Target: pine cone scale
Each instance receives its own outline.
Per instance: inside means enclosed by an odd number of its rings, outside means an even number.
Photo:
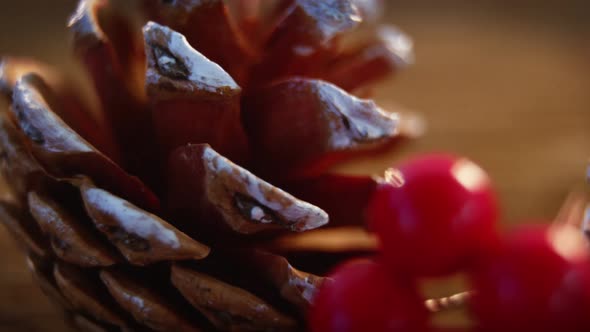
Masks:
[[[109,239],[132,264],[144,265],[166,260],[202,259],[209,254],[209,248],[184,234],[157,216],[142,210],[128,202],[102,189],[97,188],[86,182],[80,188],[81,195],[87,212],[99,231],[106,235]]]
[[[296,327],[296,321],[282,314],[254,295],[242,289],[230,285],[204,274],[178,266],[172,266],[172,280],[173,284],[193,306],[206,316],[221,330],[232,330],[244,328],[248,330],[289,329]]]
[[[63,309],[73,327],[88,331],[190,331],[213,330],[250,331],[291,331],[305,329],[305,317],[317,289],[325,282],[324,270],[346,257],[375,251],[375,241],[361,228],[365,203],[377,184],[369,175],[355,178],[328,173],[335,163],[364,153],[374,153],[412,135],[404,130],[405,116],[389,113],[350,92],[401,68],[410,50],[394,49],[386,37],[345,50],[340,42],[360,27],[375,31],[375,0],[357,8],[356,0],[313,1],[309,0],[277,1],[274,5],[236,0],[234,13],[224,1],[143,1],[143,18],[135,20],[110,0],[81,0],[69,23],[74,47],[96,91],[98,113],[92,114],[65,78],[33,62],[6,58],[0,67],[0,89],[9,99],[11,108],[0,116],[0,168],[11,190],[10,202],[0,202],[0,217],[29,258],[32,272],[46,294]],[[346,83],[346,75],[364,72],[357,82]]]
[[[105,289],[98,279],[91,276],[64,264],[55,264],[53,273],[56,283],[61,292],[68,301],[78,310],[99,320],[114,326],[126,327],[128,319],[117,310],[117,306],[112,299],[105,296]]]
[[[89,229],[81,221],[61,207],[57,203],[47,196],[42,196],[34,191],[30,191],[28,197],[28,204],[30,212],[33,217],[38,223],[41,230],[50,240],[53,251],[63,261],[85,267],[102,267],[114,265],[119,259],[112,253],[112,249],[106,246],[101,242],[97,240],[96,235]]]

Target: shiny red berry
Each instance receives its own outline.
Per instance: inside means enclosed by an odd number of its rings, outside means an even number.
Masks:
[[[344,264],[337,268],[326,282],[321,287],[315,297],[309,313],[309,324],[312,332],[364,332],[368,331],[377,332],[420,332],[427,331],[428,319],[428,314],[423,302],[412,285],[407,285],[393,279],[381,264],[368,260],[354,260]]]
[[[472,310],[480,324],[489,331],[590,331],[590,264],[587,253],[588,248],[585,243],[575,248],[578,242],[575,237],[580,237],[579,230],[573,230],[573,238],[566,233],[558,234],[542,226],[530,226],[507,235],[496,254],[481,262],[482,266],[476,270],[472,277],[476,295],[472,301]]]
[[[451,273],[466,267],[477,258],[480,252],[493,245],[496,239],[495,224],[497,217],[496,201],[487,173],[468,159],[442,154],[432,154],[413,159],[386,171],[384,178],[370,201],[367,211],[367,217],[370,229],[375,232],[380,241],[383,256],[388,265],[415,275],[432,276]]]

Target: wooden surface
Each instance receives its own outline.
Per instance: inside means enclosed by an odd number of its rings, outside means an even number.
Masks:
[[[416,44],[417,64],[394,80],[388,81],[377,89],[378,101],[387,108],[396,103],[423,114],[428,122],[428,133],[419,142],[382,157],[342,166],[341,171],[377,173],[394,161],[414,153],[435,150],[449,150],[472,157],[486,168],[494,178],[503,208],[503,224],[551,218],[569,189],[575,186],[583,188],[587,158],[590,154],[590,93],[590,30],[579,17],[580,9],[573,4],[559,11],[536,12],[538,2],[518,1],[523,7],[515,11],[464,4],[438,8],[424,5],[428,1],[419,1],[402,7],[391,12],[390,19],[412,35]],[[4,9],[0,19],[0,54],[35,55],[49,62],[71,68],[70,58],[62,58],[67,45],[64,22],[73,2],[23,1]],[[59,316],[31,282],[23,260],[4,231],[0,228],[0,263],[3,267],[0,273],[0,331],[60,331],[64,329]],[[38,10],[30,11],[33,2],[39,4]]]

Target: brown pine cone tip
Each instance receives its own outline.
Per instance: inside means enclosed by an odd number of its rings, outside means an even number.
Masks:
[[[384,111],[372,101],[354,96],[367,91],[367,87],[401,69],[413,61],[411,40],[396,28],[378,25],[382,2],[377,0],[173,1],[143,0],[133,14],[120,8],[117,1],[81,0],[69,23],[74,49],[94,85],[99,105],[89,106],[76,84],[57,71],[32,60],[6,57],[0,62],[0,90],[11,106],[0,114],[0,168],[12,196],[0,204],[0,218],[28,256],[29,266],[42,290],[63,310],[72,326],[84,331],[288,331],[305,329],[305,314],[328,268],[349,257],[374,253],[376,240],[363,229],[363,210],[378,181],[370,176],[347,176],[328,172],[335,163],[361,154],[375,153],[420,133],[414,116]]]

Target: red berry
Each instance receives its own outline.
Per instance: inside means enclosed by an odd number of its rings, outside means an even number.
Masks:
[[[369,204],[367,212],[369,227],[375,232],[380,240],[383,258],[394,268],[418,275],[433,276],[451,273],[468,266],[477,257],[480,252],[495,243],[496,238],[495,227],[497,216],[496,200],[487,175],[480,167],[467,159],[441,154],[433,154],[420,157],[406,162],[395,169],[386,170],[384,181],[379,186]]]
[[[580,256],[580,250],[572,250],[572,244],[576,243],[576,239],[556,238],[543,227],[535,226],[515,232],[506,237],[497,253],[482,262],[482,266],[472,276],[476,294],[472,302],[472,309],[482,326],[492,331],[590,331],[590,263],[586,252]]]
[[[427,331],[428,319],[428,314],[423,302],[412,285],[405,285],[389,276],[385,268],[381,265],[369,260],[353,260],[338,267],[331,276],[332,280],[328,279],[320,288],[315,298],[309,314],[309,323],[312,332],[364,332],[368,331],[377,332],[385,331],[408,332],[420,332]]]

